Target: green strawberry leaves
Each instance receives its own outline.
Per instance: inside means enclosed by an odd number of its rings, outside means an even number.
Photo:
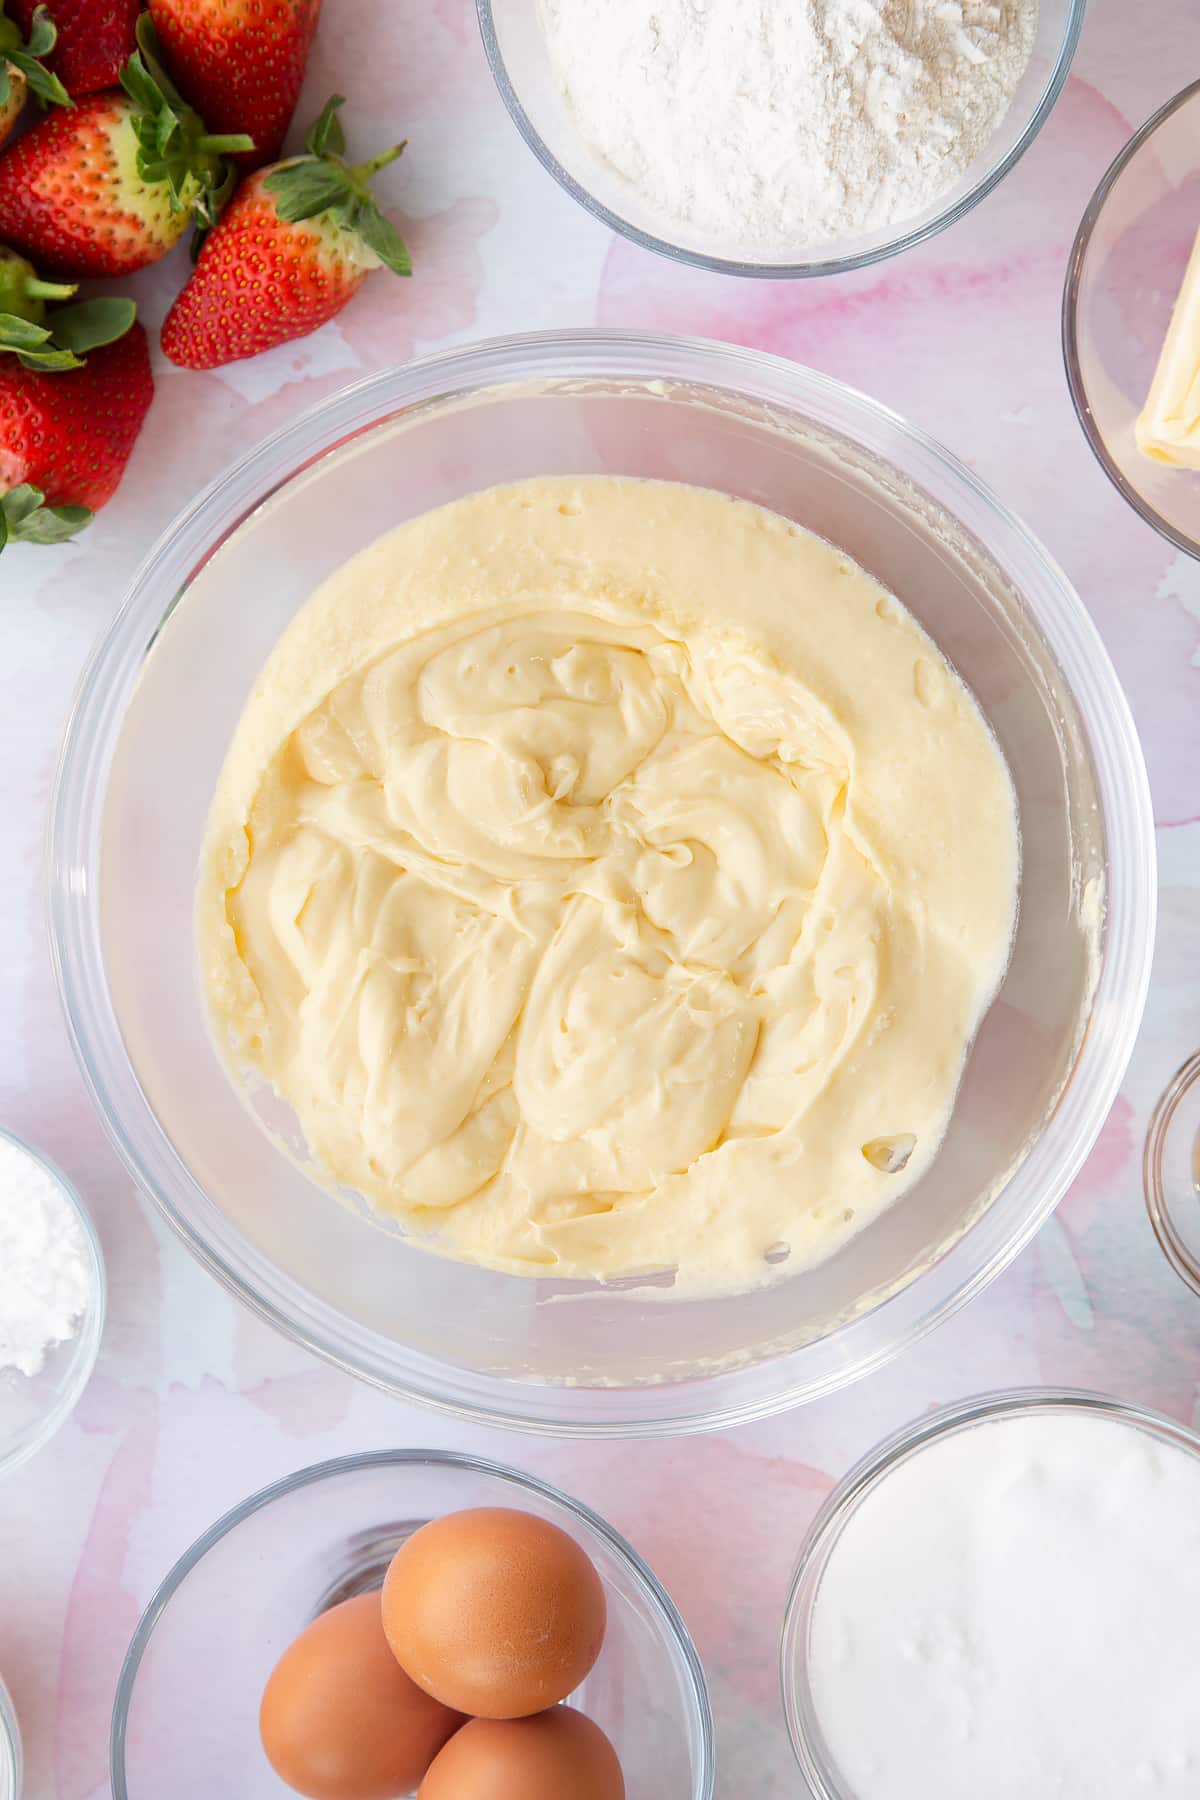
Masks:
[[[338,113],[340,107],[345,104],[345,96],[334,94],[328,101],[306,137],[307,150],[313,155],[319,157],[329,153],[335,156],[343,156],[346,148],[344,132]]]
[[[264,188],[271,193],[277,215],[284,223],[297,223],[327,214],[341,227],[358,235],[386,267],[403,276],[412,274],[411,257],[399,232],[380,212],[368,186],[372,175],[402,154],[406,144],[395,145],[364,164],[350,166],[344,159],[345,140],[337,110],[344,104],[343,96],[332,96],[307,136],[308,154],[276,166],[264,179]]]
[[[25,368],[47,373],[60,372],[82,367],[87,352],[116,341],[128,331],[136,315],[135,303],[128,299],[104,296],[57,309],[46,325],[9,313],[0,313],[0,353],[11,352]]]
[[[80,361],[70,350],[57,348],[51,343],[51,330],[11,314],[0,314],[0,352],[13,352],[24,367],[49,372],[80,367]]]
[[[128,332],[136,318],[136,305],[132,299],[105,295],[91,298],[56,310],[51,316],[51,327],[55,341],[82,357],[88,352],[114,342]]]
[[[0,497],[0,551],[10,542],[23,542],[44,545],[61,543],[69,540],[92,520],[93,514],[87,507],[70,505],[46,506],[44,492],[28,484],[21,484]]]
[[[0,107],[10,98],[11,86],[7,65],[11,65],[24,75],[29,90],[43,107],[53,103],[71,108],[73,102],[57,76],[44,67],[42,59],[53,50],[57,37],[57,31],[45,7],[39,5],[33,16],[28,40],[22,41],[19,30],[11,20],[0,16]]]
[[[166,184],[171,211],[188,211],[208,225],[214,222],[235,184],[235,171],[225,157],[254,148],[253,140],[244,134],[209,135],[199,115],[183,100],[163,68],[158,52],[158,41],[148,12],[140,15],[136,32],[138,48],[121,73],[121,85],[135,107],[131,123],[137,147],[137,170],[143,181]]]
[[[348,188],[344,176],[334,163],[319,159],[305,159],[279,170],[266,178],[265,186],[275,197],[276,213],[286,222],[299,222],[340,205],[348,198]]]
[[[385,266],[402,275],[412,275],[411,257],[403,240],[392,224],[378,210],[373,203],[353,208],[347,222],[363,237]]]

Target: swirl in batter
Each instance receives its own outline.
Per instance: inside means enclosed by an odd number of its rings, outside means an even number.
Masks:
[[[921,1177],[945,1131],[968,1043],[1005,967],[1015,911],[1019,842],[1008,770],[973,700],[908,612],[833,548],[775,515],[711,492],[666,483],[541,480],[477,495],[403,526],[339,571],[284,633],[241,720],[215,797],[202,866],[198,917],[204,982],[221,1045],[237,1068],[256,1068],[294,1108],[319,1168],[444,1253],[523,1273],[598,1277],[675,1267],[683,1285],[736,1289],[767,1278],[784,1244],[789,1272],[824,1257]]]

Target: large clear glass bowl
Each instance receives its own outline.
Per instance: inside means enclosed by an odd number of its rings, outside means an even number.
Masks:
[[[1018,162],[1044,124],[1066,80],[1082,31],[1086,0],[1041,0],[1033,53],[1008,109],[993,135],[957,182],[922,212],[881,229],[831,243],[797,244],[775,259],[738,251],[737,246],[715,245],[700,234],[664,235],[663,221],[643,208],[631,187],[580,136],[553,71],[540,18],[540,0],[477,0],[480,28],[488,60],[501,95],[522,137],[551,176],[588,212],[641,247],[688,264],[733,275],[794,279],[843,272],[877,262],[914,246],[961,219],[986,197]]]
[[[629,1544],[596,1514],[543,1482],[481,1459],[435,1451],[397,1450],[348,1457],[305,1469],[252,1496],[213,1525],[171,1569],[142,1615],[123,1664],[114,1704],[110,1750],[112,1800],[286,1800],[290,1792],[267,1765],[258,1736],[258,1705],[267,1677],[286,1646],[328,1606],[379,1586],[395,1549],[420,1525],[447,1512],[479,1506],[513,1507],[547,1518],[574,1537],[591,1559],[605,1587],[609,1619],[600,1658],[571,1701],[603,1727],[621,1758],[629,1800],[711,1800],[714,1789],[714,1733],[704,1677],[687,1629],[666,1592]]]
[[[783,1705],[793,1749],[812,1800],[857,1800],[854,1788],[838,1768],[821,1727],[809,1677],[811,1636],[823,1578],[845,1529],[857,1512],[894,1472],[951,1436],[1015,1417],[1091,1414],[1133,1427],[1169,1447],[1200,1459],[1200,1438],[1162,1415],[1106,1396],[1072,1389],[1034,1388],[985,1395],[958,1402],[901,1429],[860,1461],[830,1495],[806,1535],[795,1570],[784,1619],[780,1665]]]
[[[1099,183],[1080,224],[1068,265],[1063,304],[1063,338],[1066,373],[1077,415],[1097,460],[1127,502],[1173,545],[1200,558],[1200,471],[1174,468],[1143,456],[1137,447],[1134,426],[1145,402],[1192,248],[1200,228],[1200,83],[1198,79],[1155,113],[1127,142]]]
[[[612,1435],[702,1429],[763,1415],[829,1391],[882,1364],[981,1289],[1038,1229],[1079,1169],[1116,1094],[1137,1030],[1148,980],[1155,912],[1154,840],[1146,776],[1126,703],[1090,618],[1052,560],[968,470],[893,414],[826,377],[756,352],[670,338],[583,332],[509,339],[449,353],[360,382],[254,449],[188,508],[151,553],[86,670],[69,724],[51,810],[50,879],[53,954],[71,1036],[88,1086],[126,1166],[205,1265],[265,1318],[340,1365],[391,1391],[472,1417],[539,1429]],[[192,908],[198,846],[219,767],[250,687],[280,632],[324,575],[401,519],[499,481],[562,471],[668,477],[742,495],[796,519],[846,549],[906,602],[970,683],[1009,761],[1024,835],[1022,905],[1010,971],[974,1045],[946,1142],[928,1175],[892,1210],[822,1266],[736,1296],[675,1299],[658,1285],[569,1283],[504,1275],[436,1257],[336,1203],[274,1133],[287,1126],[269,1094],[237,1095],[210,1043],[193,954]]]

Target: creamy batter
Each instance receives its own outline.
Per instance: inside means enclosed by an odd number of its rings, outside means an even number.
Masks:
[[[823,1259],[920,1179],[945,1131],[969,1040],[1006,966],[1017,891],[1018,833],[1008,770],[972,698],[910,615],[846,556],[783,518],[713,492],[675,484],[599,477],[539,480],[478,494],[401,526],[335,573],[284,633],[246,706],[217,786],[202,863],[197,913],[203,978],[220,1045],[236,1070],[256,1069],[294,1109],[325,1180],[353,1188],[441,1252],[521,1273],[603,1277],[673,1267],[680,1287],[740,1288]]]

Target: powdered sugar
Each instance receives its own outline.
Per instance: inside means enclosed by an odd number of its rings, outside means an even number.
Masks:
[[[551,59],[582,137],[628,183],[664,232],[683,230],[724,253],[784,257],[911,218],[952,188],[994,133],[1028,63],[1036,34],[1038,0],[541,0]]]
[[[49,1349],[75,1336],[93,1291],[93,1272],[81,1226],[53,1176],[32,1156],[9,1139],[0,1136],[0,1370],[13,1369],[28,1377],[39,1373]]]

